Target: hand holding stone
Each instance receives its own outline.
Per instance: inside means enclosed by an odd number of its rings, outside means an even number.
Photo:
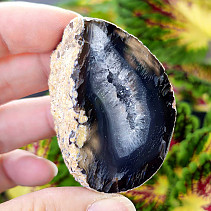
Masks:
[[[61,39],[64,28],[77,14],[72,12],[54,7],[36,4],[24,3],[11,3],[0,3],[0,88],[1,92],[0,101],[0,184],[0,193],[17,185],[33,186],[42,185],[49,182],[54,177],[57,172],[56,166],[51,162],[27,152],[16,149],[33,142],[55,135],[54,127],[50,111],[50,102],[49,97],[43,97],[31,99],[19,99],[28,95],[48,89],[48,77],[50,70],[50,55]],[[92,210],[112,210],[111,207],[115,210],[134,210],[132,203],[127,199],[118,195],[110,195],[97,193],[83,188],[50,188],[22,196],[0,205],[0,211],[19,210],[85,210],[89,208]]]

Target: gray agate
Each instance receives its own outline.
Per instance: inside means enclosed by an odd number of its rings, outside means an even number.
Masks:
[[[54,119],[59,144],[66,164],[70,172],[82,185],[99,191],[112,193],[126,191],[141,185],[154,175],[162,164],[166,156],[174,127],[176,113],[172,88],[162,65],[138,39],[111,23],[98,19],[78,17],[71,21],[65,29],[62,41],[52,55],[51,60],[51,72],[49,80],[49,87],[51,98],[51,109]]]

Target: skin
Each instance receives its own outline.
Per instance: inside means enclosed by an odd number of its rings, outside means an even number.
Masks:
[[[48,78],[50,70],[50,56],[52,52],[60,42],[64,28],[71,20],[78,15],[74,12],[46,5],[18,2],[9,2],[5,3],[0,3],[0,91],[1,89],[0,101],[0,193],[17,185],[32,186],[43,185],[49,182],[55,176],[56,171],[51,162],[25,151],[17,149],[33,142],[55,135],[54,127],[52,117],[50,113],[50,100],[48,96],[28,99],[20,99],[22,97],[48,89]],[[70,187],[56,188],[49,188],[22,196],[4,203],[0,204],[0,210],[76,210],[107,210],[135,210],[131,202],[123,196],[99,193],[84,188]]]

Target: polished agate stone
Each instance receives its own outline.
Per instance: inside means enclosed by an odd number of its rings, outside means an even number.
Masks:
[[[172,88],[162,65],[138,39],[113,24],[100,19],[77,17],[70,22],[66,28],[61,42],[51,57],[51,72],[49,80],[49,87],[51,98],[51,109],[53,116],[59,144],[65,162],[70,172],[83,186],[92,188],[98,191],[115,193],[128,190],[141,185],[149,179],[160,167],[164,160],[168,150],[175,122],[175,108]]]

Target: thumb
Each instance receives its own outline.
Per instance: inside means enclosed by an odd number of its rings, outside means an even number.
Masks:
[[[49,188],[45,189],[22,196],[11,200],[0,205],[0,211],[6,210],[9,211],[14,211],[12,210],[21,211],[35,210],[44,211],[48,210],[67,211],[109,211],[135,211],[135,208],[131,201],[125,197],[121,195],[115,194],[110,194],[100,193],[83,188],[79,187],[59,187],[57,188]]]

